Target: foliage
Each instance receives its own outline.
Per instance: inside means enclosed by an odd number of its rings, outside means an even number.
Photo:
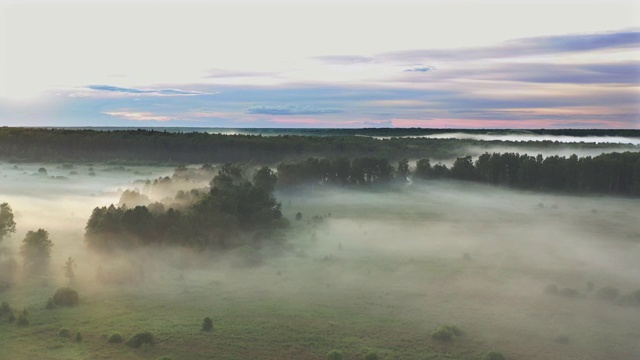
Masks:
[[[120,334],[116,332],[110,335],[107,340],[108,343],[120,343],[124,342],[124,339],[121,334]]]
[[[24,264],[27,269],[34,272],[43,271],[48,265],[51,255],[51,249],[53,245],[52,241],[49,239],[49,235],[47,231],[43,229],[39,229],[36,231],[31,231],[27,232],[20,249],[20,253],[23,258]]]
[[[69,280],[70,285],[72,285],[75,279],[75,274],[74,270],[76,266],[75,261],[72,257],[69,257],[65,262],[64,269],[64,273],[65,277]]]
[[[137,348],[138,348],[144,344],[150,344],[150,345],[154,343],[154,338],[151,332],[140,332],[135,334],[125,343],[130,347]]]
[[[337,350],[333,349],[335,350],[331,350],[327,355],[327,360],[341,360],[343,359],[343,355],[341,351]]]
[[[54,305],[61,306],[65,306],[70,307],[78,305],[79,301],[79,297],[77,291],[67,287],[57,289],[52,299]]]
[[[0,304],[0,323],[5,322],[10,323],[14,321],[15,320],[15,316],[8,302],[5,301]]]
[[[171,208],[167,210],[150,211],[148,206],[137,206],[133,208],[111,206],[94,208],[86,226],[85,237],[90,246],[96,249],[107,250],[119,248],[134,248],[147,245],[180,245],[200,250],[209,249],[226,249],[239,247],[244,244],[237,241],[238,235],[257,233],[269,234],[270,230],[286,227],[288,223],[282,216],[281,206],[272,194],[274,184],[260,177],[272,179],[272,175],[266,167],[259,171],[254,181],[261,182],[259,186],[244,179],[240,168],[232,164],[224,164],[211,182],[209,192],[201,196],[199,200],[182,211]]]
[[[494,351],[491,351],[482,356],[481,360],[506,360],[506,358],[502,353]]]
[[[28,313],[26,309],[23,309],[22,313],[19,315],[16,324],[19,326],[29,326]]]
[[[16,232],[14,217],[12,210],[9,204],[5,202],[0,204],[0,245],[3,239],[10,234]]]
[[[600,299],[598,300],[613,301],[616,299],[620,296],[620,292],[617,288],[610,286],[606,286],[596,290],[595,294],[595,298]]]
[[[59,336],[65,338],[69,338],[71,335],[69,329],[65,328],[61,328],[58,333]]]
[[[371,351],[370,351],[365,354],[364,360],[379,360],[380,358],[377,352]]]
[[[211,318],[209,317],[205,317],[203,320],[202,327],[202,331],[208,332],[212,330],[213,328],[213,323]]]
[[[454,325],[442,325],[431,334],[431,336],[434,340],[445,341],[452,341],[457,337],[462,335],[462,331],[458,327]]]

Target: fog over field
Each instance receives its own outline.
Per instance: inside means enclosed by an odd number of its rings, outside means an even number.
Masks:
[[[349,331],[366,318],[385,322],[388,341],[403,337],[445,350],[429,336],[441,324],[456,324],[465,334],[446,348],[473,354],[495,349],[514,359],[630,359],[640,356],[640,309],[636,306],[623,306],[597,297],[599,289],[612,286],[622,295],[640,289],[640,203],[635,199],[598,196],[571,196],[516,191],[467,183],[431,181],[379,189],[341,189],[318,187],[275,193],[291,226],[284,236],[293,247],[281,254],[264,248],[260,265],[244,267],[233,255],[219,256],[176,247],[148,248],[104,255],[88,250],[82,234],[93,207],[119,203],[122,190],[138,190],[157,202],[169,194],[145,190],[144,181],[172,175],[173,168],[94,165],[76,165],[71,169],[52,164],[5,164],[0,165],[0,202],[8,202],[14,210],[17,232],[3,242],[3,256],[19,260],[18,247],[27,230],[47,229],[53,242],[51,276],[39,287],[23,275],[14,287],[0,296],[18,308],[27,307],[35,319],[52,290],[67,283],[61,269],[69,255],[77,262],[76,286],[82,297],[81,309],[94,325],[82,325],[81,319],[67,319],[63,326],[81,328],[88,339],[117,330],[125,333],[129,327],[92,314],[113,312],[135,320],[133,329],[153,327],[162,341],[152,350],[135,355],[148,358],[168,353],[178,358],[205,358],[208,353],[176,348],[171,340],[192,337],[181,330],[180,321],[197,321],[213,311],[221,325],[256,321],[246,316],[264,317],[262,306],[275,306],[271,311],[284,319],[299,311],[302,319],[323,313],[307,331],[321,331],[314,326],[332,326]],[[40,344],[23,340],[9,345],[18,359],[38,352]],[[377,339],[371,346],[381,354],[399,354],[394,345]],[[324,358],[326,351],[313,355],[296,349],[299,358]],[[158,318],[158,310],[169,305],[173,311]],[[51,358],[64,358],[63,353],[53,351]],[[117,353],[116,357],[130,358],[131,354]],[[393,331],[406,328],[404,336]],[[33,350],[18,349],[20,343]],[[233,316],[236,307],[245,310]],[[37,172],[44,166],[47,176]],[[155,324],[161,317],[166,325]]]
[[[423,135],[411,136],[398,136],[404,138],[416,138],[439,139],[464,139],[484,141],[508,141],[519,142],[540,141],[538,142],[546,141],[566,143],[594,143],[599,144],[606,143],[640,145],[640,138],[612,136],[570,136],[527,134],[473,134],[461,132],[459,133],[447,133]],[[382,139],[391,137],[375,137]]]

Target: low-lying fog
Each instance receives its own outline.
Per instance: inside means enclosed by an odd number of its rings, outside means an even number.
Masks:
[[[612,286],[625,293],[640,289],[640,204],[637,199],[591,196],[578,197],[520,192],[465,183],[428,182],[389,190],[316,189],[305,192],[276,194],[291,225],[287,238],[296,250],[279,257],[269,258],[258,268],[240,269],[217,262],[191,269],[153,263],[154,274],[146,278],[145,292],[189,288],[190,296],[213,281],[222,284],[220,289],[236,296],[283,298],[302,303],[320,303],[329,307],[358,306],[365,312],[381,314],[411,322],[420,321],[427,332],[444,323],[454,323],[487,349],[498,349],[516,359],[630,359],[640,357],[640,309],[596,299],[593,294],[601,287]],[[1,244],[17,257],[17,250],[26,231],[47,228],[54,243],[52,263],[59,270],[67,257],[77,258],[80,291],[89,295],[96,278],[96,261],[83,242],[84,227],[93,207],[118,203],[120,189],[141,188],[133,180],[171,175],[173,168],[81,166],[71,169],[58,169],[53,165],[0,165],[0,202],[9,202],[15,214],[18,232]],[[543,292],[549,284],[578,291],[576,298],[548,295]],[[47,176],[37,175],[39,167],[47,168]],[[560,335],[569,339],[568,343],[556,341]],[[170,254],[175,250],[165,249],[156,251]],[[294,220],[297,212],[302,214],[302,220]]]
[[[537,142],[548,141],[566,143],[594,143],[599,144],[604,143],[640,145],[640,138],[636,138],[613,136],[572,136],[550,135],[526,134],[474,134],[459,132],[461,133],[448,133],[412,136],[398,136],[405,138],[449,139],[465,139],[481,141],[500,141],[523,142],[535,141]],[[379,138],[390,138],[388,137],[376,137]]]

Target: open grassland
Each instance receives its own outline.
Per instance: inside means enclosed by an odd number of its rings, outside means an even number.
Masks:
[[[377,352],[380,359],[479,359],[490,350],[500,351],[509,359],[631,359],[640,357],[640,306],[620,306],[595,296],[599,288],[612,285],[623,294],[639,289],[640,205],[636,200],[606,197],[575,197],[516,192],[481,186],[437,182],[387,190],[343,190],[321,189],[277,195],[292,226],[285,236],[295,249],[279,254],[264,248],[261,264],[248,267],[233,259],[239,254],[207,255],[176,248],[150,249],[123,254],[97,255],[86,250],[81,237],[84,225],[81,212],[110,199],[108,194],[94,196],[96,179],[70,198],[70,189],[47,192],[47,182],[40,182],[38,207],[18,203],[29,194],[7,195],[15,210],[20,234],[20,223],[35,224],[53,214],[56,224],[41,224],[53,228],[54,258],[51,276],[18,280],[14,286],[0,294],[0,302],[7,301],[17,315],[26,307],[30,325],[21,327],[13,323],[0,323],[0,359],[157,359],[165,356],[175,359],[326,359],[329,350],[340,350],[346,359],[364,359],[367,353]],[[77,264],[75,287],[81,296],[78,307],[45,310],[46,301],[57,288],[68,284],[61,271],[62,261],[71,253]],[[156,343],[135,348],[107,341],[116,332],[126,340],[137,332],[151,332]],[[431,333],[443,324],[457,325],[464,333],[451,341],[433,340]],[[575,297],[544,294],[549,284],[576,291]],[[211,317],[214,328],[209,332],[200,330],[204,317]],[[7,252],[16,254],[17,235],[9,241]],[[69,330],[70,338],[59,336],[62,328]]]

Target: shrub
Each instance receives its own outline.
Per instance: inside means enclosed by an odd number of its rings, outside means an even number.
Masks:
[[[109,342],[107,343],[121,343],[125,340],[124,339],[121,334],[117,333],[112,333],[114,334],[110,335],[107,341]]]
[[[2,304],[0,304],[0,322],[6,322],[10,323],[14,321],[15,317],[12,310],[11,311],[10,305],[6,302],[2,302]]]
[[[213,328],[212,318],[206,317],[203,319],[202,327],[202,331],[208,332],[212,330]]]
[[[23,311],[19,316],[17,320],[17,325],[20,326],[27,326],[29,325],[28,314],[25,308]]]
[[[144,344],[153,344],[154,340],[153,335],[149,332],[140,332],[135,334],[128,340],[126,344],[131,347],[136,348],[138,348]]]
[[[75,339],[76,342],[82,342],[82,337],[80,332],[77,332]]]
[[[480,359],[483,360],[506,360],[505,356],[502,353],[494,351],[492,351],[487,353]]]
[[[556,284],[550,284],[546,286],[544,290],[544,293],[548,295],[558,295],[558,288]]]
[[[63,306],[76,306],[79,302],[79,297],[77,291],[74,290],[68,287],[63,288],[59,288],[55,293],[52,299],[54,305]]]
[[[11,310],[10,305],[8,304],[9,303],[5,301],[0,304],[0,315],[5,315],[12,311]]]
[[[302,219],[302,214],[301,212],[297,212],[295,216],[295,219],[298,221]]]
[[[576,289],[572,288],[561,288],[560,290],[559,288],[557,295],[560,296],[568,298],[577,298],[580,296],[580,292]]]
[[[55,305],[53,301],[53,298],[50,297],[47,302],[46,306],[44,307],[48,310],[50,310],[55,308]]]
[[[568,336],[564,335],[558,335],[554,340],[555,342],[563,344],[567,344],[570,342],[570,338]]]
[[[61,330],[60,328],[58,335],[61,337],[65,338],[69,338],[71,335],[70,336],[70,331],[66,328],[62,328]]]
[[[379,360],[380,358],[377,352],[369,352],[365,355],[364,359],[367,360]]]
[[[445,325],[441,326],[433,332],[432,332],[431,336],[434,340],[445,341],[451,341],[456,337],[462,335],[462,332],[458,327],[454,325]]]
[[[610,286],[604,286],[606,287],[599,288],[595,293],[595,297],[600,300],[611,301],[615,300],[616,299],[620,296],[620,293],[618,289],[614,287]]]
[[[334,349],[335,350],[331,350],[327,355],[327,360],[342,360],[343,358],[342,352]]]

